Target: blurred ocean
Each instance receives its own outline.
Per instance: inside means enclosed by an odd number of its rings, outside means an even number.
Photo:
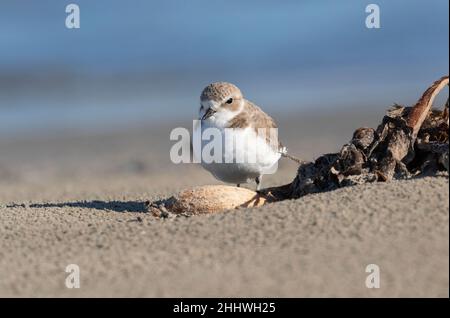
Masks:
[[[14,0],[0,0],[0,137],[34,134],[51,131],[66,132],[114,130],[157,121],[186,120],[187,127],[197,111],[199,95],[203,87],[212,81],[225,80],[237,84],[247,96],[275,116],[298,112],[314,112],[326,109],[338,112],[342,108],[386,107],[395,102],[411,105],[431,82],[449,72],[449,0],[317,1],[233,0],[211,1],[184,1],[42,0],[36,1]],[[81,29],[73,30],[65,29],[65,6],[71,2],[79,4],[81,11]],[[372,2],[379,4],[381,11],[381,29],[367,29],[365,6]]]

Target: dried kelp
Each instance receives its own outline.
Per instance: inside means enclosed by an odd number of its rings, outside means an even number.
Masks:
[[[360,128],[355,131],[350,142],[342,147],[339,153],[326,154],[321,156],[313,162],[304,163],[299,166],[297,175],[291,184],[280,187],[270,188],[264,191],[267,195],[276,200],[300,197],[307,194],[333,190],[345,186],[370,182],[409,178],[413,176],[436,174],[439,170],[448,170],[449,162],[449,107],[448,100],[443,110],[431,109],[433,103],[436,96],[449,82],[448,75],[440,79],[427,89],[414,107],[407,107],[395,105],[388,110],[381,123],[376,130],[372,128]]]

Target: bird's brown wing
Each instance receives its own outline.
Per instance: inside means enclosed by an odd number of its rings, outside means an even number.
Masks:
[[[242,112],[231,120],[229,128],[241,128],[251,126],[255,131],[258,135],[260,128],[265,128],[265,136],[267,143],[273,146],[275,151],[279,151],[284,148],[282,144],[278,140],[274,140],[271,144],[272,138],[278,139],[278,130],[275,135],[271,134],[271,129],[278,129],[276,122],[268,115],[257,106],[246,99],[244,108]]]

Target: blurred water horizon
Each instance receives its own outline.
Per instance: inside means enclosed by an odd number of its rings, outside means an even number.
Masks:
[[[86,0],[70,1],[81,6],[81,29],[70,30],[65,27],[65,6],[71,2],[54,0],[30,1],[0,0],[0,137],[21,134],[27,135],[54,130],[74,131],[111,129],[151,122],[168,121],[173,119],[190,121],[196,114],[200,92],[209,82],[223,80],[237,84],[248,98],[255,101],[274,116],[298,112],[314,112],[326,109],[337,111],[344,108],[361,107],[379,107],[383,109],[395,102],[411,105],[431,82],[448,73],[449,60],[448,0],[377,1],[381,11],[381,29],[367,29],[365,25],[367,1],[355,0],[346,2],[326,1],[223,1],[133,1],[132,5],[126,1]]]

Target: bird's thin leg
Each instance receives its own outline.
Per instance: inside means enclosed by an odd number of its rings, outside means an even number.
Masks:
[[[255,178],[256,186],[256,191],[259,191],[261,187],[261,182],[262,176],[257,177]]]
[[[237,184],[237,187],[240,187],[240,184]]]

